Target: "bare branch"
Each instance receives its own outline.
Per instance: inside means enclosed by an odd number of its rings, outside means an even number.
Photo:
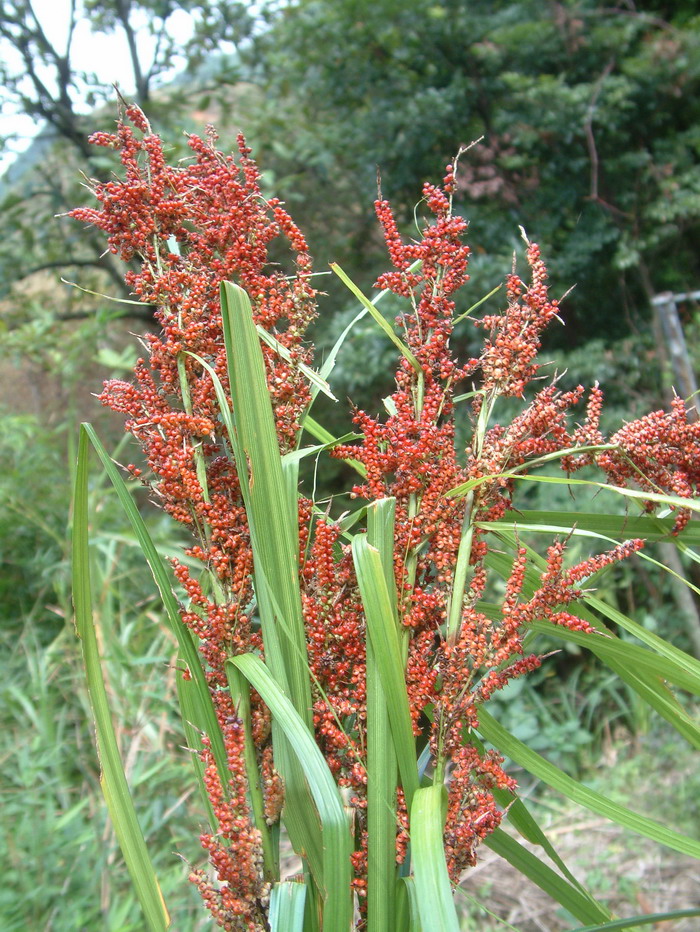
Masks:
[[[66,46],[64,58],[67,62],[70,58],[71,48],[75,29],[77,24],[76,9],[76,0],[71,0],[70,9],[70,16]]]
[[[141,105],[149,100],[149,91],[148,80],[144,77],[138,53],[135,34],[130,22],[130,0],[118,0],[117,7],[119,19],[126,35],[138,98]]]
[[[15,281],[20,281],[40,272],[68,267],[93,267],[100,268],[105,271],[109,271],[107,264],[102,257],[90,259],[69,259],[49,261],[36,265],[20,273],[13,276]]]
[[[612,71],[616,63],[614,57],[606,65],[596,85],[587,109],[584,126],[590,162],[590,191],[589,196],[592,201],[599,201],[599,187],[598,183],[599,161],[592,125],[597,102],[605,81]]]
[[[161,27],[158,31],[156,38],[156,46],[154,51],[153,58],[146,78],[147,84],[157,75],[158,63],[163,41],[167,36],[166,22],[172,11],[169,3],[166,3],[162,16]]]

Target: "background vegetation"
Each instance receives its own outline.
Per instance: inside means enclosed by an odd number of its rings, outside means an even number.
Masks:
[[[509,269],[521,224],[542,246],[561,294],[576,285],[564,304],[564,322],[548,349],[567,386],[599,379],[619,420],[659,404],[672,377],[650,301],[661,290],[690,293],[700,287],[700,19],[692,3],[607,4],[590,0],[501,2],[364,0],[300,0],[287,4],[160,3],[87,0],[75,5],[76,18],[89,18],[94,32],[122,33],[133,51],[123,83],[177,152],[184,147],[181,132],[214,120],[224,141],[243,127],[273,188],[308,234],[319,271],[334,258],[366,289],[384,266],[383,247],[371,210],[379,168],[382,192],[394,201],[408,231],[423,179],[437,179],[458,146],[485,137],[464,160],[459,207],[471,221],[473,295],[489,292]],[[78,173],[105,175],[110,156],[85,144],[89,132],[114,125],[114,92],[74,66],[71,46],[53,46],[25,0],[10,0],[0,10],[0,41],[17,52],[2,56],[2,107],[26,113],[45,129],[0,181],[0,321],[3,429],[0,441],[2,688],[3,825],[0,850],[6,877],[0,912],[7,929],[138,929],[138,908],[107,867],[116,856],[108,827],[97,830],[102,809],[94,750],[70,616],[66,540],[77,421],[103,417],[89,397],[104,378],[126,372],[133,360],[131,332],[151,325],[141,308],[112,304],[59,283],[61,275],[93,291],[124,297],[121,276],[98,238],[58,214],[85,200]],[[178,797],[183,740],[172,720],[172,647],[159,622],[148,577],[106,491],[94,488],[93,505],[100,537],[95,559],[110,681],[120,720],[134,724],[121,738],[135,788],[143,797],[168,883],[182,895],[180,929],[197,929],[201,910],[171,850],[196,860],[196,805]],[[664,747],[659,726],[585,654],[572,647],[501,709],[509,727],[570,772],[585,773],[607,756],[631,754],[629,782],[643,779],[643,746]],[[635,566],[634,575],[623,569],[600,596],[685,649],[693,649],[699,607],[662,574]],[[386,389],[387,360],[381,340],[370,341],[360,367],[337,367],[340,389],[374,410]],[[353,308],[328,277],[325,311],[315,336],[320,345],[331,343]],[[182,48],[167,39],[176,13],[193,16],[194,37]],[[698,345],[694,301],[679,304],[690,346]],[[693,818],[689,778],[673,794],[680,812]],[[129,40],[151,33],[156,53],[143,56]],[[153,513],[150,519],[164,549],[173,531]],[[116,448],[120,425],[107,418],[107,434]],[[70,897],[70,917],[59,905]]]

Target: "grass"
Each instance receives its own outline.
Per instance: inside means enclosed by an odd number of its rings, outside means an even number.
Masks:
[[[697,862],[649,841],[640,846],[639,837],[573,805],[541,783],[530,788],[527,804],[578,879],[620,917],[693,905],[697,899]],[[700,834],[700,780],[695,753],[676,735],[656,719],[649,733],[641,737],[618,727],[597,759],[582,771],[585,784],[623,805],[631,805],[673,828],[682,828],[693,838]],[[464,915],[464,929],[494,932],[515,926],[519,932],[563,932],[579,925],[570,916],[486,849],[482,849],[477,866],[464,877],[463,897],[457,897]],[[672,920],[660,927],[666,932],[695,932],[698,917]],[[490,912],[476,904],[488,904]]]
[[[134,932],[143,928],[143,920],[111,828],[106,817],[79,643],[69,622],[48,644],[40,624],[28,617],[19,635],[15,630],[5,631],[0,642],[0,704],[4,712],[4,726],[0,735],[1,786],[0,865],[5,881],[0,891],[1,927],[8,932],[78,932]],[[154,595],[144,596],[151,584],[132,547],[101,534],[94,562],[96,580],[96,613],[99,618],[108,692],[118,726],[118,739],[143,830],[152,847],[158,873],[173,916],[174,927],[192,932],[207,925],[198,895],[186,882],[187,866],[180,858],[201,859],[197,838],[204,816],[194,791],[183,791],[183,775],[191,766],[177,715],[173,642],[161,624]]]
[[[79,932],[134,932],[143,928],[138,905],[104,812],[82,668],[73,632],[68,626],[45,648],[35,625],[29,622],[20,637],[5,635],[1,643],[0,700],[6,720],[0,739],[3,778],[0,829],[0,865],[5,881],[0,891],[0,912],[6,932]],[[176,716],[171,640],[159,626],[155,603],[144,599],[135,611],[125,583],[114,574],[102,580],[102,618],[110,621],[104,644],[110,691],[120,722],[129,723],[119,734],[138,812],[177,931],[189,932],[211,927],[196,891],[185,882],[187,868],[177,855],[203,861],[195,838],[205,818],[197,795],[179,793],[190,768]],[[700,832],[700,778],[691,751],[673,732],[657,723],[646,737],[615,728],[585,772],[585,783],[627,806],[633,793],[636,809],[696,837]],[[640,911],[640,895],[657,902],[647,889],[654,862],[659,876],[666,876],[668,853],[650,843],[640,853],[638,838],[620,831],[603,843],[602,826],[585,829],[594,819],[545,788],[535,788],[528,802],[538,818],[548,824],[558,848],[570,848],[573,857],[584,833],[587,846],[600,836],[593,856],[579,862],[577,875],[599,898],[612,900],[619,911]],[[457,900],[464,932],[495,932],[512,927],[507,918],[514,908],[497,877],[503,875],[503,862],[494,858],[498,874],[478,868]],[[508,881],[513,899],[532,906],[533,915],[546,906],[551,910],[548,931],[572,927],[556,916],[554,903],[544,904],[538,890],[513,872]],[[516,699],[523,716],[538,716],[541,700],[528,687]],[[687,870],[681,857],[671,856],[678,875]],[[516,920],[518,932],[543,928]],[[113,571],[124,552],[116,550],[110,563]],[[692,928],[678,924],[668,932]],[[129,588],[139,582],[130,574]],[[571,837],[560,831],[571,825]]]

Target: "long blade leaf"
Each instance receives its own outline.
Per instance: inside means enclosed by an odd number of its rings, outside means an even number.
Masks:
[[[634,667],[627,662],[613,659],[609,654],[603,662],[649,705],[656,711],[689,743],[696,747],[698,739],[698,726],[690,717],[664,682],[657,676],[645,669]],[[662,655],[674,660],[684,670],[694,673],[697,661],[648,632],[659,643],[654,645]],[[487,564],[497,570],[504,579],[510,574],[511,563],[506,556],[492,552],[487,556]],[[571,603],[571,610],[587,621],[595,628],[604,631],[612,638],[612,633],[607,631],[582,602]],[[531,594],[539,585],[539,577],[533,566],[526,568],[526,578],[523,592]],[[543,558],[528,547],[528,552],[535,565],[543,569],[545,565]],[[635,623],[618,613],[627,623],[619,622],[630,629]],[[641,630],[638,636],[647,643],[651,643]],[[488,614],[490,609],[481,602],[480,606]],[[494,606],[496,617],[500,616],[500,608]],[[586,602],[593,604],[596,600],[585,598]],[[536,636],[534,631],[527,634],[528,638]],[[606,614],[601,606],[601,613]]]
[[[264,361],[248,295],[237,286],[225,281],[221,287],[221,305],[234,421],[238,442],[242,449],[236,460],[240,483],[247,491],[247,510],[253,547],[256,574],[260,567],[284,618],[285,624],[262,617],[264,639],[270,623],[278,626],[277,639],[283,644],[289,642],[281,657],[269,656],[274,674],[283,687],[288,680],[292,702],[311,730],[311,697],[305,636],[301,608],[298,574],[298,520],[295,506],[293,511],[284,477],[278,439],[266,379]]]
[[[285,882],[275,884],[270,895],[270,905],[269,918],[270,932],[304,932],[304,913],[306,897],[306,885],[298,882],[285,881]]]
[[[256,328],[259,337],[284,360],[290,364],[298,367],[310,382],[314,393],[322,392],[333,401],[337,401],[324,377],[310,367],[303,363],[294,360],[290,351],[272,335],[261,326],[259,324]]]
[[[615,803],[570,777],[512,735],[481,706],[479,710],[479,733],[499,750],[529,772],[573,801],[619,824],[672,849],[696,858],[700,857],[700,843],[665,826]]]
[[[531,626],[532,630],[588,648],[603,660],[613,659],[621,663],[626,663],[638,670],[644,670],[695,694],[700,696],[700,677],[688,671],[674,661],[658,656],[651,651],[627,641],[622,641],[618,638],[569,630],[546,621],[536,621]]]
[[[351,876],[351,838],[348,821],[339,792],[326,762],[312,735],[290,701],[260,658],[252,654],[238,655],[227,662],[243,674],[260,695],[285,735],[303,770],[321,820],[323,847],[323,873],[326,890],[323,927],[326,932],[348,932],[352,917]]]
[[[415,793],[410,813],[411,840],[414,863],[415,886],[421,923],[424,929],[433,932],[459,932],[459,924],[448,874],[443,843],[445,789],[441,784],[419,789]]]
[[[88,434],[81,429],[75,485],[73,533],[73,597],[77,632],[81,642],[86,671],[88,691],[96,728],[97,745],[101,771],[100,781],[112,823],[148,927],[153,932],[161,932],[169,927],[170,920],[137,817],[122,764],[109,708],[93,619],[89,548],[88,511],[88,475],[89,457]]]
[[[572,930],[572,932],[615,932],[619,930],[632,928],[641,925],[653,925],[690,917],[700,916],[700,909],[694,908],[692,909],[683,909],[651,914],[642,915],[615,920],[599,925],[582,927]]]
[[[418,788],[418,777],[413,730],[405,680],[395,612],[387,587],[382,560],[378,550],[369,544],[365,535],[358,535],[352,541],[352,552],[367,624],[387,706],[394,746],[406,802],[410,812],[412,797]]]
[[[249,298],[242,288],[225,281],[221,286],[221,307],[232,407],[232,424],[226,399],[220,397],[221,386],[215,383],[222,415],[227,424],[247,514],[253,552],[255,585],[267,662],[277,683],[286,691],[309,733],[313,735],[311,690],[299,582],[299,545],[297,504],[286,480],[266,377],[265,364]],[[299,762],[283,740],[274,741],[277,766],[284,778],[286,794],[285,821],[294,849],[308,859],[315,882],[324,890],[320,832],[314,820],[305,817],[312,804]]]
[[[497,829],[483,841],[489,848],[502,857],[539,887],[580,921],[585,922],[592,922],[609,919],[610,913],[592,901],[573,885],[560,876],[539,858],[501,829]]]
[[[177,600],[173,592],[169,575],[154,545],[145,523],[136,506],[123,478],[90,424],[84,423],[81,427],[81,444],[84,436],[89,439],[107,473],[141,548],[159,591],[165,610],[165,617],[178,642],[181,657],[197,687],[202,715],[197,727],[205,731],[211,742],[211,747],[223,787],[228,785],[228,769],[226,753],[220,728],[214,709],[210,691],[198,652],[189,631],[182,621]]]
[[[396,811],[397,761],[391,738],[391,729],[386,698],[368,627],[366,643],[367,741],[367,817],[368,851],[367,919],[369,932],[393,932],[397,928],[395,912],[396,870]],[[396,602],[396,589],[393,562],[395,499],[386,499],[372,503],[368,508],[368,525],[367,540],[379,552],[388,593]],[[397,613],[393,605],[393,617]]]
[[[394,344],[418,374],[422,376],[422,369],[420,363],[408,347],[396,334],[391,326],[374,305],[360,290],[337,264],[331,263],[331,268],[335,273],[358,299],[387,336]]]
[[[564,512],[524,510],[518,513],[516,521],[510,515],[493,522],[480,522],[479,526],[487,530],[493,530],[516,525],[519,530],[524,530],[553,533],[590,532],[595,535],[601,535],[619,540],[626,540],[632,538],[642,538],[648,540],[672,540],[672,531],[675,522],[673,518],[660,518],[652,516],[617,515],[598,513]],[[700,525],[692,522],[679,534],[679,539],[689,545],[700,544]]]

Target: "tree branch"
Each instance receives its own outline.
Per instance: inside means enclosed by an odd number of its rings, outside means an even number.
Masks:
[[[131,309],[112,314],[114,319],[132,319],[141,320],[153,325],[154,319],[151,305],[143,305],[143,310],[131,305]],[[72,320],[84,320],[96,315],[98,311],[97,307],[82,310],[60,313],[55,316],[58,321],[65,322]]]
[[[109,272],[107,264],[101,257],[96,259],[71,259],[48,261],[32,267],[14,276],[14,281],[20,281],[40,272],[55,269],[59,269],[69,267],[96,267]]]
[[[605,81],[612,71],[616,63],[614,57],[607,64],[597,82],[592,96],[588,106],[584,123],[584,127],[590,163],[590,191],[589,196],[592,201],[599,201],[599,188],[598,183],[599,161],[592,125],[597,102]]]
[[[138,99],[141,104],[147,102],[149,98],[149,90],[148,81],[144,77],[137,49],[135,34],[130,22],[130,0],[118,0],[117,5],[118,16],[124,30],[127,40]]]

